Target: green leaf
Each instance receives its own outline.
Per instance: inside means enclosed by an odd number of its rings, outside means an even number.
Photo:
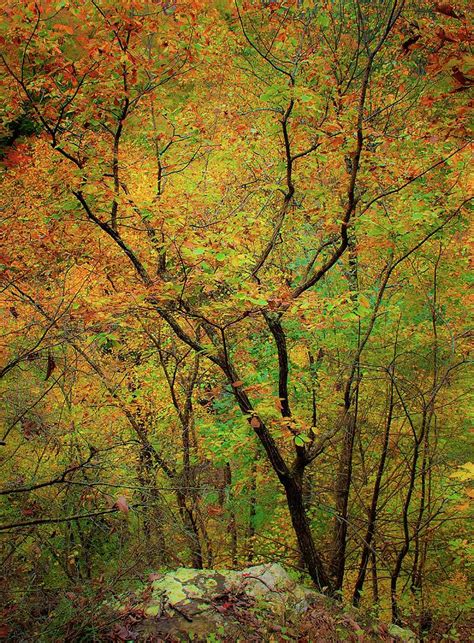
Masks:
[[[316,18],[316,22],[322,27],[328,27],[330,24],[330,19],[328,15],[324,13],[320,13]]]
[[[204,261],[200,264],[202,271],[208,274],[212,274],[214,272],[213,268],[206,262]]]
[[[296,445],[301,447],[305,445],[305,443],[307,443],[311,442],[310,438],[304,434],[300,434],[300,435],[295,436],[294,441]]]
[[[64,203],[60,208],[64,211],[73,211],[78,209],[79,205],[77,201],[71,201]]]

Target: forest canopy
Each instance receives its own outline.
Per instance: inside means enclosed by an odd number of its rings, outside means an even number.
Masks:
[[[2,601],[0,635],[15,640],[111,640],[99,604],[132,588],[147,575],[180,567],[241,569],[255,563],[278,562],[333,600],[374,611],[385,623],[408,624],[420,635],[464,640],[455,628],[468,617],[473,548],[469,543],[469,516],[474,468],[469,425],[470,278],[471,138],[469,123],[474,73],[469,2],[440,3],[429,0],[36,0],[5,0],[0,10],[1,336],[0,379],[1,400],[0,459]]]

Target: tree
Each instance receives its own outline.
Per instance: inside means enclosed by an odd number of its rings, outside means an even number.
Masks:
[[[422,327],[416,280],[441,261],[442,248],[459,244],[469,203],[462,181],[468,159],[466,73],[467,23],[423,2],[288,3],[212,3],[162,3],[120,2],[8,4],[9,26],[2,42],[3,82],[14,115],[27,108],[41,131],[33,143],[16,145],[7,156],[7,189],[26,221],[10,230],[10,248],[32,232],[39,238],[31,258],[6,256],[6,301],[21,294],[46,311],[58,306],[60,277],[70,273],[69,293],[84,271],[90,274],[66,307],[74,330],[66,342],[95,373],[110,400],[125,397],[112,382],[124,370],[131,401],[118,403],[151,463],[140,485],[151,488],[160,469],[170,482],[181,481],[176,501],[196,567],[203,564],[203,543],[209,542],[192,460],[200,457],[195,398],[213,391],[202,411],[240,428],[255,453],[254,435],[283,492],[303,563],[317,587],[339,595],[357,548],[354,603],[360,600],[371,555],[378,556],[381,539],[390,555],[394,617],[398,619],[397,580],[413,546],[413,584],[419,587],[426,555],[428,526],[437,514],[426,490],[433,472],[433,425],[438,399],[465,364],[462,325],[456,321],[457,345],[441,367],[439,325],[437,297],[431,305],[432,337],[419,358],[403,357],[414,346],[411,328]],[[142,395],[138,380],[145,360],[152,360],[153,383],[170,402],[180,427],[180,456],[155,440],[156,397]],[[396,480],[401,539],[379,529],[378,520],[390,497],[390,478],[402,462],[408,473]],[[397,459],[389,451],[395,434],[404,448]],[[47,312],[42,325],[58,328],[57,315]],[[88,357],[86,346],[92,334],[99,357]],[[407,375],[418,366],[431,381],[428,392],[421,375]],[[308,498],[330,508],[316,516]],[[51,288],[32,296],[42,278]],[[370,439],[377,441],[377,455],[370,456]],[[419,401],[410,398],[409,388],[418,387]],[[382,417],[381,441],[374,428]],[[237,526],[232,558],[237,561]],[[417,519],[410,516],[416,499]],[[247,424],[235,418],[237,408]]]

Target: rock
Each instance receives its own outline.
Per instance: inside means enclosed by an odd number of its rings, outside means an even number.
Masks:
[[[306,611],[311,602],[320,595],[294,582],[283,567],[278,564],[252,566],[242,571],[226,570],[200,570],[181,568],[166,574],[161,578],[153,581],[151,595],[143,609],[145,618],[136,629],[143,636],[176,637],[171,640],[188,640],[188,636],[205,637],[213,633],[225,632],[226,636],[247,636],[246,640],[262,640],[253,636],[269,630],[275,617],[283,622],[291,616]],[[270,627],[266,622],[268,616]]]
[[[326,643],[345,641],[417,641],[410,631],[391,625],[387,627],[365,617],[362,612],[351,608],[343,609],[342,605],[299,583],[295,582],[281,565],[273,563],[250,567],[242,570],[202,570],[182,568],[159,575],[153,574],[141,594],[122,602],[118,608],[118,617],[109,638],[114,641],[132,640],[157,643],[164,641],[221,641],[225,642],[290,641],[320,641]]]
[[[388,630],[389,634],[397,639],[397,640],[410,643],[415,643],[418,639],[414,633],[410,630],[406,628],[403,628],[391,622],[388,626]]]

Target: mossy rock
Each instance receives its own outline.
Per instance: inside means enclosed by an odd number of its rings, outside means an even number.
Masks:
[[[229,637],[233,640],[261,640],[261,635],[271,629],[276,620],[282,623],[289,622],[294,615],[305,611],[318,594],[292,581],[285,569],[279,563],[251,567],[241,571],[229,570],[201,570],[182,568],[172,571],[153,581],[151,594],[143,608],[144,620],[136,627],[141,639],[160,637],[170,640],[206,640],[210,635]]]
[[[274,563],[250,567],[242,570],[203,570],[180,568],[153,579],[133,607],[123,606],[124,617],[113,634],[114,640],[159,641],[202,641],[247,642],[296,640],[333,642],[344,641],[415,641],[415,638],[405,638],[409,631],[391,631],[372,622],[360,625],[360,612],[343,612],[340,604],[293,580],[281,565]]]

